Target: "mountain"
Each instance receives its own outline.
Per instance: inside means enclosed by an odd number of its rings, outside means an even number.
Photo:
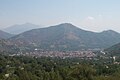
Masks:
[[[14,25],[10,27],[3,29],[3,31],[13,34],[19,34],[32,29],[39,28],[40,28],[40,26],[29,23],[25,23],[25,24],[18,25]]]
[[[19,52],[19,48],[14,44],[9,41],[10,40],[1,39],[0,42],[0,53],[9,54],[7,53],[12,54],[14,54]]]
[[[12,37],[13,35],[9,33],[5,32],[1,30],[0,31],[0,39],[6,39]]]
[[[117,55],[118,56],[119,55],[120,57],[120,43],[119,43],[117,44],[116,44],[104,50],[105,51],[109,54],[112,55]]]
[[[45,28],[34,29],[29,31],[27,31],[18,35],[15,36],[9,39],[11,40],[17,44],[23,45],[27,47],[32,47],[32,48],[34,47],[45,50],[75,50],[92,49],[98,48],[101,49],[106,48],[119,42],[120,42],[120,34],[116,32],[111,30],[105,31],[99,33],[88,31],[83,30],[69,23],[66,23],[58,25]]]

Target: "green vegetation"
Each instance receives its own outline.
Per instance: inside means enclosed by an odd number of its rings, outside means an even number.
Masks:
[[[85,60],[78,58],[68,58],[64,59],[58,58],[47,58],[43,57],[39,58],[34,57],[16,56],[12,57],[4,55],[0,55],[0,80],[120,80],[120,65],[118,64],[113,64],[113,62],[111,61],[107,62],[107,60],[104,60],[99,58],[99,60],[91,59],[83,59]]]

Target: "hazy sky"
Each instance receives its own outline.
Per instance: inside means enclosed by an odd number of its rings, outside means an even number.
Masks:
[[[4,28],[15,24],[22,24],[28,22],[39,25],[44,25],[46,26],[53,25],[61,23],[71,23],[75,25],[80,27],[80,28],[92,31],[99,31],[111,29],[120,32],[120,0],[0,0],[0,28]]]

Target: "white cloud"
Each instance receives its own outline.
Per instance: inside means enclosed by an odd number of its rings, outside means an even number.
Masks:
[[[89,17],[84,18],[81,23],[86,26],[91,26],[95,25],[96,21],[94,17],[91,16],[87,16]]]
[[[89,16],[85,19],[92,20],[96,19],[95,18],[91,16]]]

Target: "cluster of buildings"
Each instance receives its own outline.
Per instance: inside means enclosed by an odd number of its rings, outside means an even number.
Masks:
[[[85,58],[83,57],[91,58],[96,56],[96,54],[91,51],[64,51],[66,52],[62,51],[39,51],[35,50],[37,51],[23,53],[15,54],[10,55],[13,56],[17,55],[17,56],[21,55],[26,56],[39,57],[54,57],[67,58],[72,58],[76,57]]]

